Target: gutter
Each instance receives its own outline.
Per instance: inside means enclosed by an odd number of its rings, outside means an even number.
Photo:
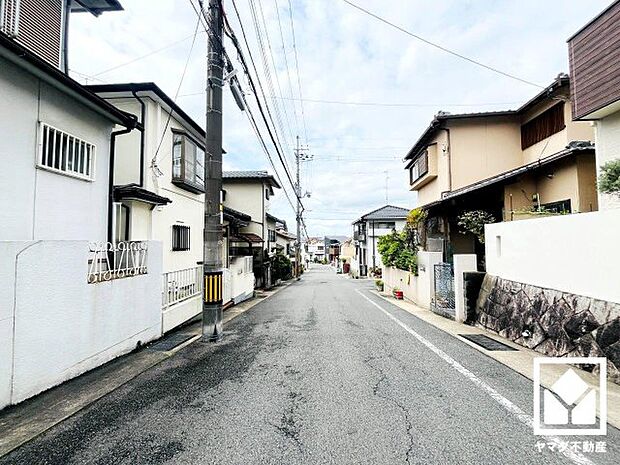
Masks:
[[[114,177],[115,153],[116,137],[125,134],[132,132],[132,128],[127,128],[118,131],[114,131],[111,133],[110,142],[109,167],[108,180],[108,209],[107,216],[108,214],[107,229],[107,241],[112,243],[114,240],[113,219],[114,215],[113,207],[114,203]]]
[[[142,126],[138,129],[141,131],[140,152],[140,177],[139,184],[142,188],[146,185],[144,183],[145,163],[145,127],[146,105],[144,101],[138,96],[135,90],[132,90],[132,95],[139,101],[141,108],[140,125]]]

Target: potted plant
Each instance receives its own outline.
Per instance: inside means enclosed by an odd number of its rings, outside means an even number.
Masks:
[[[404,296],[403,297],[403,292],[400,288],[396,287],[393,290],[393,296],[398,300],[403,300]]]
[[[375,279],[375,284],[379,292],[383,292],[384,288],[384,283],[382,280],[378,279],[376,281]]]

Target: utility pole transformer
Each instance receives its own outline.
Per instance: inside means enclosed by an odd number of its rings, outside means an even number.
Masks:
[[[300,155],[299,136],[296,137],[297,146],[295,151],[296,167],[296,190],[297,204],[296,215],[297,237],[296,258],[295,265],[296,271],[295,275],[298,280],[300,279],[301,265],[301,196],[300,173]]]
[[[223,21],[220,0],[209,0],[208,15],[209,30],[207,35],[208,45],[208,54],[206,122],[206,135],[204,172],[205,190],[204,213],[203,305],[202,320],[202,339],[208,341],[218,341],[222,336],[223,331],[222,316],[223,290],[223,276],[221,247],[223,242],[222,235],[222,202],[221,198],[222,184],[222,104],[224,61],[223,38],[222,39]],[[203,0],[199,2],[203,11]]]

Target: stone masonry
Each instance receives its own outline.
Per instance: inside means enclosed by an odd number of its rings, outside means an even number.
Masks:
[[[620,384],[620,304],[511,281],[487,274],[484,278],[476,306],[476,323],[516,343],[537,351],[545,355],[557,357],[568,356],[605,356],[608,360],[608,379]]]

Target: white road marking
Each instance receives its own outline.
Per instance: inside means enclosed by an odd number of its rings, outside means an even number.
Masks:
[[[392,320],[447,363],[477,386],[517,419],[522,423],[533,430],[533,418],[508,399],[503,396],[492,387],[478,377],[428,340],[362,293],[359,289],[354,289],[357,293],[381,311]],[[592,461],[580,453],[572,451],[568,448],[561,453],[575,464],[584,465],[595,465]],[[556,436],[540,436],[545,438],[547,441],[555,443],[558,451],[560,451],[560,444],[566,443]]]

